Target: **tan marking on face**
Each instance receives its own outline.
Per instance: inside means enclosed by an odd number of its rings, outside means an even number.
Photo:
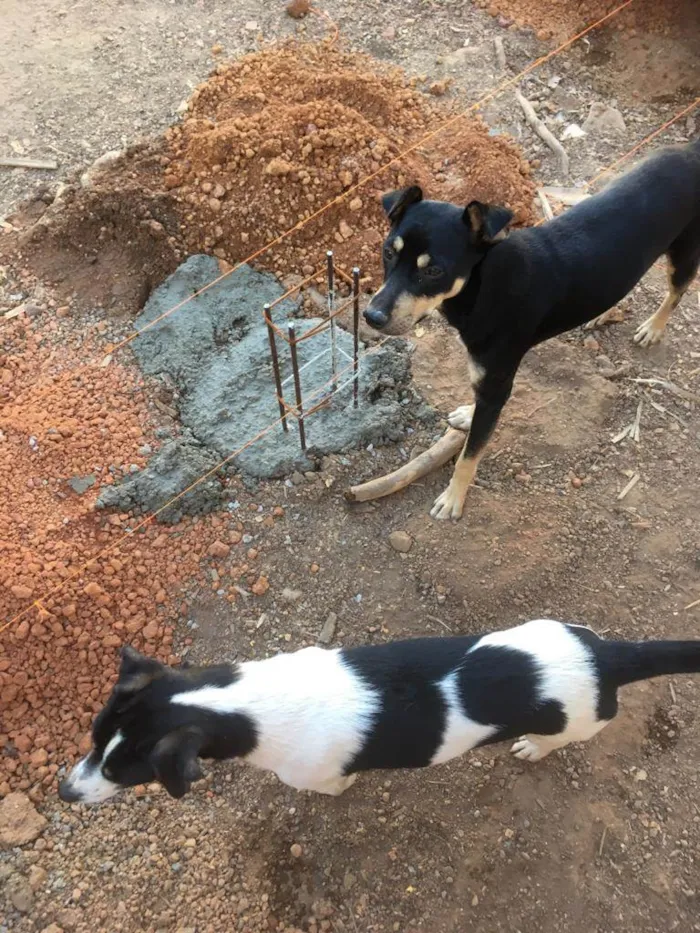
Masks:
[[[429,254],[425,253],[418,256],[417,261],[417,267],[420,269],[426,268],[430,264],[431,258]]]
[[[449,291],[431,297],[412,296],[408,294],[401,295],[397,301],[392,314],[393,320],[397,322],[409,319],[413,325],[421,320],[428,312],[439,307],[444,301],[457,295],[463,288],[466,283],[466,278],[457,278]]]
[[[401,251],[404,247],[404,243],[403,239],[398,235],[393,241],[393,248],[397,253]]]

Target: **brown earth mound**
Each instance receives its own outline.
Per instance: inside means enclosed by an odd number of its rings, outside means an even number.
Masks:
[[[164,256],[170,246],[180,255],[204,250],[230,262],[240,261],[315,213],[449,118],[450,108],[421,92],[398,69],[385,69],[366,56],[345,53],[324,44],[284,44],[221,66],[194,94],[181,123],[167,131],[164,139],[132,149],[126,157],[96,173],[90,188],[71,192],[65,210],[54,213],[54,241],[87,248],[98,238],[151,235]],[[506,137],[492,137],[479,117],[467,117],[419,147],[257,259],[258,263],[286,275],[317,265],[327,248],[335,248],[340,264],[349,267],[359,262],[368,275],[379,271],[379,246],[386,227],[378,198],[383,191],[417,181],[429,196],[466,203],[473,198],[507,204],[514,210],[518,224],[530,221],[533,192],[529,166],[516,146]]]
[[[476,0],[478,6],[488,9],[492,15],[501,14],[520,26],[529,26],[541,32],[543,36],[552,35],[560,38],[596,21],[620,6],[623,0],[557,0],[556,4],[548,0]],[[609,21],[613,27],[622,30],[638,30],[644,32],[683,34],[688,24],[688,18],[696,15],[696,0],[636,0]]]

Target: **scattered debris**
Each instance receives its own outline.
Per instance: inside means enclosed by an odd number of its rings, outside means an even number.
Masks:
[[[337,614],[330,612],[323,626],[319,635],[319,642],[325,645],[330,644],[334,638],[337,624]]]
[[[623,489],[617,496],[617,501],[623,500],[636,485],[640,479],[640,473],[635,473]]]
[[[498,36],[494,37],[495,54],[498,67],[501,72],[505,72],[507,67],[505,51],[502,37]]]
[[[539,118],[531,104],[523,95],[519,88],[515,88],[515,96],[523,111],[527,123],[557,156],[559,160],[560,169],[565,178],[569,173],[569,159],[567,154],[560,142],[556,139],[552,133]]]

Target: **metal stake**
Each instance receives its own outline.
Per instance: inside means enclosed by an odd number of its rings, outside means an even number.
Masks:
[[[274,329],[272,325],[271,312],[270,304],[266,303],[263,310],[265,322],[267,326],[270,346],[270,350],[275,382],[277,397],[281,418],[282,427],[285,432],[289,430],[287,422],[286,409],[283,398],[283,393],[279,363]]]
[[[328,303],[328,309],[330,324],[331,354],[331,364],[332,376],[331,391],[334,392],[337,387],[336,372],[337,374],[337,358],[335,317],[333,317],[334,305],[334,270],[333,251],[328,249],[327,254]]]
[[[294,321],[288,322],[288,332],[296,398],[297,416],[301,449],[306,452],[306,444],[301,385],[297,353],[297,341]]]
[[[359,377],[359,309],[360,287],[360,268],[355,266],[352,270],[353,314],[353,335],[354,339],[353,348],[353,407],[358,409]]]

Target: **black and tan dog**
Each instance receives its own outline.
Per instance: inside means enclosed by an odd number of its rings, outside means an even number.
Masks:
[[[662,149],[600,192],[542,226],[505,233],[513,214],[506,208],[474,201],[465,208],[449,203],[424,200],[421,189],[415,186],[386,194],[382,203],[392,226],[383,249],[385,280],[365,311],[366,322],[379,330],[396,321],[417,321],[430,310],[438,307],[466,345],[476,405],[464,405],[448,416],[452,426],[470,431],[448,487],[437,499],[430,514],[438,519],[459,518],[480,459],[512,389],[514,378],[524,354],[538,343],[600,317],[627,294],[662,254],[667,254],[669,291],[660,308],[636,330],[635,341],[645,347],[660,341],[670,315],[691,282],[700,264],[700,139],[688,145]]]

